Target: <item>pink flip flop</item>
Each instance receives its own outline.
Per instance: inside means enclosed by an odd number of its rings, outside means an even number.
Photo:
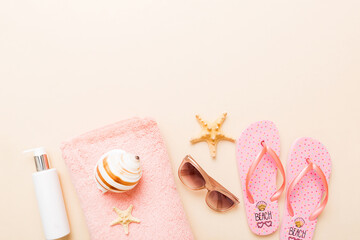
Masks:
[[[280,144],[279,133],[274,123],[270,121],[261,121],[252,124],[243,132],[237,142],[236,150],[238,166],[248,222],[250,228],[256,235],[267,235],[275,232],[279,225],[279,215],[278,200],[285,187],[285,172],[283,167],[279,158],[280,150]],[[277,170],[280,170],[283,177],[283,185],[276,191],[276,184]]]
[[[293,145],[287,161],[287,177],[288,181],[286,195],[286,204],[283,222],[281,227],[280,236],[280,240],[311,240],[313,236],[318,217],[325,207],[328,200],[328,183],[331,171],[331,161],[330,156],[323,144],[316,140],[311,138],[299,138]],[[321,200],[324,195],[323,201]]]

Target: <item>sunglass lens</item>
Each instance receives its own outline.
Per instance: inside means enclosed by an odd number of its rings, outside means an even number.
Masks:
[[[195,189],[201,188],[205,186],[205,180],[201,174],[191,163],[187,162],[184,164],[183,164],[180,170],[180,176],[183,182],[189,187]]]
[[[234,201],[225,195],[217,191],[210,191],[208,195],[206,201],[207,199],[207,203],[214,209],[218,211],[224,211],[230,208],[234,205]]]

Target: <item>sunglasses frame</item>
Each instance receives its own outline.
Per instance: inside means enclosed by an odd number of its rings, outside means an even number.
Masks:
[[[240,203],[238,198],[233,194],[214,179],[207,174],[194,159],[191,155],[186,155],[183,160],[178,169],[178,175],[180,180],[184,185],[190,189],[195,191],[204,189],[208,190],[205,200],[208,206],[213,210],[219,212],[223,212],[227,211],[231,209],[236,205]],[[189,163],[199,171],[205,182],[204,186],[197,188],[193,188],[187,185],[183,180],[181,174],[181,170],[183,166],[185,163]],[[219,192],[227,197],[235,203],[230,207],[226,209],[220,210],[222,209],[217,209],[211,206],[208,202],[209,195],[211,191],[215,191]]]

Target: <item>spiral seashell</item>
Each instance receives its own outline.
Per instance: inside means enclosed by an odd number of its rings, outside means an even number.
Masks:
[[[120,193],[130,190],[136,186],[141,178],[142,174],[139,157],[132,154],[126,152],[120,149],[114,149],[104,154],[96,164],[94,173],[97,186],[101,191],[105,192],[109,191],[113,192]]]

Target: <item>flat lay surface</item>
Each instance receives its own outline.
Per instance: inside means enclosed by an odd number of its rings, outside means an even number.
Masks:
[[[84,214],[68,168],[62,157],[60,146],[69,139],[116,122],[134,117],[149,117],[156,120],[166,146],[176,187],[195,238],[207,240],[226,239],[279,239],[281,225],[273,235],[260,237],[253,234],[248,226],[235,150],[236,144],[229,141],[220,141],[217,146],[216,159],[212,159],[207,142],[189,143],[192,138],[200,136],[201,128],[194,115],[199,114],[205,121],[214,122],[224,112],[228,113],[221,128],[227,137],[237,139],[248,126],[258,121],[269,120],[275,123],[280,135],[280,159],[285,169],[292,144],[300,137],[309,137],[319,140],[330,153],[332,166],[329,184],[329,201],[323,213],[319,216],[313,240],[358,239],[360,234],[358,172],[360,168],[358,149],[360,145],[360,14],[360,2],[355,0],[335,1],[210,1],[82,1],[31,1],[16,0],[0,2],[0,103],[1,115],[0,136],[0,184],[2,191],[0,203],[0,239],[44,239],[31,174],[36,170],[32,157],[21,153],[27,149],[40,146],[46,147],[52,166],[58,170],[70,223],[71,233],[66,240],[90,240]],[[206,190],[192,191],[182,184],[177,175],[179,165],[186,154],[191,155],[210,176],[239,198],[240,204],[227,212],[219,213],[210,209],[205,202]],[[279,198],[280,226],[285,209],[285,193]],[[130,240],[133,229],[145,223],[129,224]],[[110,208],[110,222],[118,216]],[[130,207],[125,204],[114,207],[124,210]],[[133,216],[142,220],[137,213],[134,205]],[[280,175],[277,180],[277,189],[281,183]],[[124,231],[121,225],[117,225],[118,231]]]

